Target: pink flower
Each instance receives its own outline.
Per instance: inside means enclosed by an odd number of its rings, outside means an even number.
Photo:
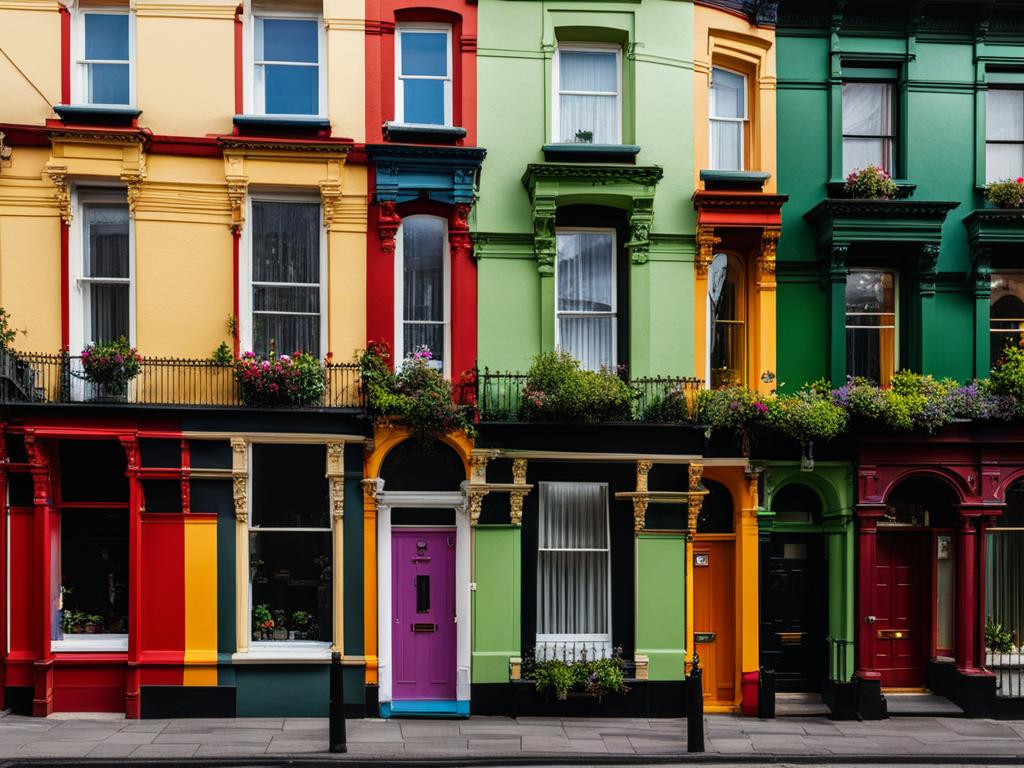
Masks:
[[[758,401],[759,402],[755,402],[754,407],[758,414],[762,415],[766,414],[768,410],[766,405],[762,402]]]
[[[1019,177],[1016,179],[1016,183],[1019,184],[1024,184],[1024,177]]]

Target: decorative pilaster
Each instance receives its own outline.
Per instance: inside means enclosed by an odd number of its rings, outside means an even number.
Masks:
[[[977,614],[978,598],[980,594],[976,560],[977,551],[975,521],[973,516],[967,516],[961,509],[960,526],[957,537],[958,547],[956,566],[957,570],[956,608],[955,654],[956,669],[961,672],[970,674],[978,671],[976,652],[978,618]]]
[[[344,653],[344,526],[344,441],[331,441],[326,444],[326,475],[329,485],[332,539],[332,569],[333,625],[332,629],[333,645],[332,650]]]
[[[524,500],[529,491],[527,490],[513,490],[510,494],[510,521],[512,525],[521,527],[523,506]],[[513,459],[512,465],[513,475],[513,483],[516,485],[521,485],[525,486],[526,482],[527,468],[527,460],[522,458]]]
[[[629,219],[629,239],[625,247],[630,254],[631,264],[640,265],[646,264],[649,258],[650,242],[650,233],[653,222],[653,198],[639,197],[634,199]]]
[[[401,221],[400,217],[395,210],[395,202],[390,200],[379,200],[377,205],[378,217],[377,227],[381,245],[381,249],[384,253],[393,254],[395,250],[395,241]]]
[[[250,636],[248,601],[240,598],[248,593],[250,565],[248,521],[248,441],[242,438],[231,438],[232,458],[232,484],[234,508],[236,519],[235,533],[236,571],[236,649],[240,654],[248,651]]]
[[[829,360],[828,377],[831,381],[842,382],[846,379],[846,313],[845,295],[848,272],[847,259],[851,243],[832,241],[827,250],[820,254],[821,276],[821,286],[828,294],[829,320]]]
[[[699,276],[705,276],[711,264],[714,257],[714,248],[721,243],[721,238],[715,236],[713,227],[708,226],[699,226],[696,235],[697,251],[695,265],[695,270]]]
[[[70,192],[66,177],[68,172],[67,166],[47,165],[44,170],[49,177],[55,188],[54,198],[57,204],[61,219],[65,226],[69,227],[73,217],[70,199]]]
[[[325,181],[320,183],[321,206],[323,213],[323,226],[329,230],[340,216],[342,205],[342,188],[341,181]]]
[[[775,274],[776,270],[777,245],[781,234],[779,230],[766,229],[762,231],[761,244],[761,249],[757,259],[758,268],[762,276]]]
[[[457,202],[453,207],[449,223],[449,245],[454,268],[455,263],[465,263],[472,256],[473,246],[472,239],[469,232],[469,224],[468,220],[472,205],[468,202]]]
[[[146,177],[146,171],[144,166],[139,167],[141,168],[121,172],[120,177],[121,181],[126,185],[126,194],[130,218],[134,219],[136,210],[137,203],[141,195],[141,186]]]
[[[691,462],[688,466],[688,492],[692,495],[688,496],[688,524],[687,529],[689,539],[696,533],[698,520],[702,507],[704,495],[701,493],[704,489],[702,484],[703,464],[696,462]]]
[[[639,533],[644,529],[646,512],[649,504],[649,499],[645,496],[637,496],[633,498],[634,514],[634,532]],[[648,480],[648,476],[653,464],[650,460],[637,460],[636,489],[638,494],[645,494],[649,491]]]
[[[539,197],[534,201],[533,212],[534,248],[538,271],[541,276],[553,276],[557,248],[556,227],[556,203],[554,198],[543,198]]]
[[[335,523],[339,523],[343,518],[344,514],[344,442],[330,442],[326,443],[327,460],[326,476],[329,482],[330,504],[332,519]]]
[[[918,294],[922,296],[929,296],[934,295],[936,288],[937,264],[940,253],[940,246],[936,243],[926,243],[921,245],[917,265]]]

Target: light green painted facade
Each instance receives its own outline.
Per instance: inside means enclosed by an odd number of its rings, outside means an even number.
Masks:
[[[636,540],[636,653],[649,658],[649,680],[682,680],[684,676],[686,624],[686,533],[641,533]]]
[[[582,204],[606,206],[627,218],[626,268],[619,286],[628,308],[620,311],[619,322],[628,328],[628,352],[623,357],[633,375],[693,375],[693,273],[695,214],[691,200],[694,189],[693,132],[693,39],[680,31],[693,30],[693,3],[674,0],[644,0],[640,3],[524,2],[480,0],[478,18],[478,144],[491,148],[481,177],[480,198],[474,210],[479,300],[478,357],[482,368],[525,371],[534,355],[554,347],[554,233],[560,207]],[[552,143],[553,62],[558,43],[612,43],[622,50],[621,141],[641,147],[634,163],[584,162],[545,162],[544,145]],[[654,184],[635,181],[638,171],[660,170]],[[529,168],[537,169],[536,183],[524,178]],[[597,215],[591,227],[609,226]]]
[[[474,530],[474,578],[476,586],[473,596],[472,683],[503,683],[509,680],[509,658],[520,656],[521,536],[519,527],[507,525],[479,525]]]

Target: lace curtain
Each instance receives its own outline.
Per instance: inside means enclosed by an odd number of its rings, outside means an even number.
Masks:
[[[893,100],[893,87],[891,83],[853,82],[844,84],[842,88],[843,112],[843,161],[844,175],[856,169],[861,169],[871,165],[882,168],[892,173]]]
[[[613,51],[582,51],[560,50],[559,55],[559,128],[557,140],[561,142],[591,142],[597,144],[619,144],[618,96],[619,84],[617,52]]]
[[[557,290],[557,316],[559,346],[577,358],[583,367],[592,370],[614,366],[614,339],[616,324],[614,257],[614,238],[611,232],[558,233],[556,274]]]
[[[87,318],[86,341],[101,343],[115,341],[122,336],[128,339],[130,331],[129,213],[126,205],[87,205],[84,210],[86,237],[83,270],[83,292]]]
[[[986,181],[991,182],[1009,178],[1014,179],[1024,174],[1024,90],[997,89],[993,88],[986,93],[986,132],[987,136],[986,155]]]

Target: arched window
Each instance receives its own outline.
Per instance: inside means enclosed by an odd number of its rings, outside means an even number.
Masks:
[[[1024,274],[1005,273],[991,276],[990,316],[990,365],[994,367],[1002,355],[1005,347],[1024,344]]]
[[[395,360],[399,362],[424,347],[430,351],[432,365],[449,375],[450,315],[449,278],[449,256],[446,221],[438,216],[414,215],[403,218],[397,239],[395,279],[396,302]]]
[[[709,353],[710,381],[713,388],[744,384],[746,339],[746,305],[744,287],[743,267],[739,259],[733,255],[716,254],[708,274],[709,325],[708,334],[710,348]]]
[[[705,480],[704,485],[708,492],[704,499],[697,522],[697,532],[711,534],[730,533],[734,532],[733,523],[733,507],[732,498],[727,488],[720,483],[710,480]]]
[[[800,483],[792,483],[783,487],[772,498],[771,509],[775,514],[775,523],[814,523],[820,520],[821,512],[821,500],[817,493],[807,486]]]

